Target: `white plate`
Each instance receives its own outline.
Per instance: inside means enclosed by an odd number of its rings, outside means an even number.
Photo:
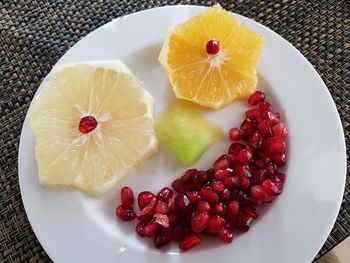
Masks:
[[[163,149],[160,155],[150,161],[153,173],[135,171],[106,195],[98,199],[92,199],[74,190],[66,188],[49,189],[38,186],[37,169],[34,154],[34,139],[26,117],[22,131],[19,153],[19,178],[22,197],[29,220],[40,242],[50,257],[56,262],[175,262],[291,262],[310,262],[324,243],[335,221],[341,203],[345,182],[345,144],[340,121],[335,106],[325,85],[308,61],[291,45],[277,34],[260,24],[242,16],[235,16],[267,39],[260,65],[259,74],[259,89],[265,90],[268,98],[284,116],[289,126],[289,154],[285,192],[263,211],[261,216],[251,228],[249,232],[237,237],[231,245],[225,245],[210,238],[204,240],[200,246],[187,253],[179,254],[176,245],[162,250],[153,249],[152,240],[140,238],[134,232],[134,224],[121,222],[115,219],[114,209],[119,202],[119,190],[122,185],[131,185],[136,193],[145,189],[156,191],[181,175],[184,169],[179,166],[174,158]],[[156,101],[156,114],[174,97],[167,79],[157,59],[165,34],[170,26],[184,21],[203,10],[203,7],[191,6],[169,6],[145,11],[119,18],[99,28],[82,39],[61,58],[57,64],[90,60],[122,59],[145,85]],[[216,112],[205,111],[206,116],[221,127],[225,133],[229,127],[240,125],[246,104],[241,101]],[[218,155],[226,150],[229,144],[227,139],[210,148],[195,166],[206,170]]]

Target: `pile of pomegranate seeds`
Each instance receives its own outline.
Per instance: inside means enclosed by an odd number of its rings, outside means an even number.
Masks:
[[[146,191],[140,193],[137,200],[139,209],[136,213],[132,207],[134,200],[133,191],[128,187],[123,187],[121,191],[121,205],[116,208],[116,216],[125,221],[132,220],[136,218],[140,221],[136,227],[136,232],[143,237],[153,237],[155,247],[160,248],[168,244],[173,240],[179,242],[180,251],[187,251],[200,243],[200,233],[218,237],[227,243],[232,242],[234,231],[247,232],[252,223],[258,216],[255,206],[262,203],[269,203],[278,195],[282,193],[286,175],[277,170],[286,163],[286,146],[285,142],[288,132],[286,126],[280,122],[280,113],[272,111],[272,106],[265,99],[264,93],[258,90],[248,98],[248,103],[256,107],[245,112],[245,118],[240,127],[230,129],[229,137],[232,142],[227,153],[220,156],[214,163],[212,168],[206,171],[191,169],[187,170],[181,178],[174,180],[171,185],[173,189],[165,187],[156,194]]]

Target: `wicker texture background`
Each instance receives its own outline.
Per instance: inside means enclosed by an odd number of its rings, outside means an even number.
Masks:
[[[23,207],[18,184],[17,157],[21,127],[31,100],[36,90],[45,76],[60,57],[80,39],[98,27],[117,17],[145,9],[168,4],[191,4],[212,5],[215,1],[166,1],[158,0],[138,1],[126,0],[104,1],[100,0],[80,1],[56,0],[42,1],[38,0],[18,1],[0,0],[0,114],[1,118],[0,135],[0,262],[51,262],[39,243],[30,226]],[[276,1],[260,0],[233,0],[231,1],[219,1],[224,8],[254,19],[272,29],[289,41],[306,56],[320,74],[328,87],[337,106],[344,128],[347,148],[349,152],[350,112],[350,0],[280,0]],[[350,180],[348,176],[345,194],[340,213],[330,236],[318,255],[324,254],[350,234]]]

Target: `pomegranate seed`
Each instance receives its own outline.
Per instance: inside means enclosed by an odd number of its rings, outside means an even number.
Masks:
[[[264,138],[269,138],[273,137],[273,131],[272,131],[270,126],[267,120],[261,120],[260,122],[259,120],[258,127],[259,131]]]
[[[155,213],[163,214],[167,214],[169,211],[169,209],[168,204],[160,200],[157,200],[154,210]]]
[[[250,186],[250,180],[246,177],[240,177],[239,179],[239,183],[241,187],[241,188],[246,189]]]
[[[247,142],[251,134],[254,133],[254,132],[256,129],[248,131],[243,131],[241,136],[241,140],[245,142]]]
[[[171,230],[163,230],[159,232],[159,233],[155,235],[154,240],[154,246],[158,248],[160,248],[168,244],[172,241],[172,234]]]
[[[270,180],[278,187],[278,191],[277,194],[281,194],[283,190],[283,185],[285,181],[285,175],[283,173],[277,172],[275,174],[270,176]]]
[[[241,131],[237,128],[231,128],[229,131],[229,137],[231,141],[239,141],[241,136]]]
[[[264,202],[268,202],[272,201],[272,200],[271,196],[268,195],[265,190],[261,185],[256,185],[251,188],[251,197],[253,202],[257,204],[263,203]]]
[[[257,185],[261,185],[263,181],[267,178],[267,170],[263,169],[257,169],[252,173],[251,184],[252,186]]]
[[[225,188],[221,194],[221,201],[226,202],[230,200],[231,198],[231,192],[230,190],[226,188],[226,190]]]
[[[154,213],[153,215],[153,212],[147,213],[149,214],[142,215],[138,212],[140,211],[136,212],[136,218],[141,222],[147,223],[151,221],[153,217]]]
[[[169,211],[174,211],[176,207],[175,198],[176,197],[171,197],[168,202],[168,207]]]
[[[219,235],[222,240],[227,243],[231,243],[233,240],[233,232],[231,230],[224,228],[220,230]]]
[[[233,166],[237,164],[238,163],[237,158],[237,156],[232,154],[228,154],[227,156],[227,160],[228,160],[230,166]],[[227,170],[229,170],[230,172],[234,171],[230,168],[227,168]]]
[[[179,211],[183,213],[179,219],[179,225],[183,227],[185,229],[190,229],[191,225],[192,213],[193,215],[192,211]]]
[[[185,186],[184,186],[182,181],[179,179],[177,179],[173,181],[171,185],[174,190],[178,193],[182,193],[186,192],[186,190]]]
[[[184,183],[188,183],[192,182],[193,175],[194,176],[197,172],[197,170],[195,169],[191,169],[187,170],[181,178],[181,181]]]
[[[236,228],[235,224],[232,222],[226,222],[224,225],[223,229],[224,227],[224,229],[233,230]]]
[[[165,187],[161,189],[158,193],[156,197],[160,200],[164,202],[168,202],[168,201],[173,195],[173,190],[167,187]]]
[[[280,174],[275,174],[270,177],[271,182],[275,184],[274,185],[277,187],[277,191],[276,194],[278,195],[282,193],[283,189],[284,180],[285,180],[283,176],[282,178]]]
[[[225,204],[221,203],[216,203],[218,204],[214,204],[212,208],[212,213],[220,216],[224,216],[225,212],[226,212],[226,208]]]
[[[205,212],[209,213],[211,209],[209,203],[206,201],[199,201],[196,209],[197,212]]]
[[[271,111],[272,109],[271,104],[269,102],[263,101],[261,102],[260,102],[258,106],[259,108],[260,113],[263,115],[264,112]]]
[[[189,211],[190,207],[190,202],[186,195],[184,194],[179,194],[175,197],[175,201],[176,205],[180,210],[185,211]]]
[[[94,130],[97,127],[98,123],[95,117],[91,116],[86,116],[82,118],[81,119],[79,125],[79,131],[83,134],[87,134]]]
[[[242,212],[247,215],[251,216],[254,220],[255,219],[258,217],[258,213],[256,209],[254,207],[250,206],[245,206],[242,208]]]
[[[215,178],[219,180],[223,180],[223,179],[232,175],[232,173],[230,169],[227,169],[223,170],[216,170],[215,173]]]
[[[272,141],[268,141],[267,143],[266,141],[266,148],[268,152],[271,156],[279,154],[284,154],[286,149],[285,142]]]
[[[277,182],[279,182],[283,184],[285,182],[285,178],[286,178],[284,174],[280,172],[279,172],[275,173],[275,174],[271,176],[270,180],[276,183]]]
[[[201,197],[197,191],[190,191],[192,192],[187,192],[186,195],[191,204],[197,204],[201,199]]]
[[[132,205],[134,202],[134,197],[132,189],[130,187],[124,186],[121,190],[121,201],[122,205],[127,206],[132,206]]]
[[[253,156],[253,154],[255,159],[256,155],[256,149],[253,147],[249,145],[247,145],[246,150],[249,156],[250,155],[252,158]],[[249,162],[253,162],[255,161],[251,158],[249,158]]]
[[[214,173],[212,173],[210,176],[208,173],[209,170],[212,170],[210,169],[206,171],[199,170],[198,173],[197,173],[200,179],[206,181],[212,179],[214,177]],[[214,172],[215,170],[212,171]]]
[[[116,209],[116,216],[122,220],[125,221],[130,221],[134,219],[135,217],[135,213],[132,207],[125,206],[123,205],[119,205]]]
[[[285,154],[279,154],[274,156],[273,155],[272,161],[278,166],[282,166],[284,165],[286,161],[286,157]]]
[[[254,148],[260,148],[262,143],[262,138],[261,134],[257,131],[255,132],[250,136],[249,136],[248,140],[248,144]]]
[[[221,229],[222,229],[225,222],[223,218],[218,215],[214,215],[209,218],[206,228],[206,231],[211,234],[215,234],[219,233]]]
[[[265,163],[260,159],[256,159],[258,160],[255,160],[254,164],[258,167],[260,168],[264,167]]]
[[[270,180],[265,180],[262,184],[262,186],[267,194],[270,196],[274,196],[278,193],[278,189],[279,190],[277,185]]]
[[[259,110],[255,109],[252,109],[245,112],[245,117],[251,119],[258,121],[262,118],[261,117]]]
[[[227,215],[229,219],[234,219],[238,213],[239,209],[239,203],[236,201],[231,201],[227,206]]]
[[[218,193],[222,192],[225,188],[225,186],[221,181],[217,180],[213,180],[211,183],[211,187],[214,192]]]
[[[263,203],[265,200],[267,195],[265,191],[261,185],[256,185],[251,188],[251,193],[252,201],[258,204]]]
[[[181,238],[183,230],[182,227],[178,226],[174,227],[172,230],[172,234],[174,241],[179,241]]]
[[[144,207],[136,213],[136,217],[141,221],[143,222],[148,220],[153,213],[156,203],[157,200],[154,196],[151,201]]]
[[[219,52],[220,48],[219,41],[218,41],[214,39],[210,40],[206,43],[206,50],[207,54],[214,55],[215,55]]]
[[[259,157],[264,164],[268,164],[270,161],[271,163],[271,161],[270,157],[266,156],[264,151],[266,151],[264,143],[263,143],[262,147],[263,149],[264,150],[258,153]]]
[[[215,203],[219,202],[219,198],[217,194],[217,193],[214,192],[211,187],[205,186],[207,187],[202,187],[202,189],[200,191],[200,195],[202,199],[208,201],[210,203]]]
[[[169,219],[167,215],[156,213],[154,216],[154,223],[158,223],[161,226],[165,228],[169,228]]]
[[[191,249],[200,243],[200,239],[197,235],[193,234],[190,235],[186,237],[182,240],[179,242],[179,246],[180,250],[184,252],[189,250]]]
[[[229,167],[229,163],[227,159],[227,155],[225,154],[223,155],[222,155],[214,162],[213,166],[215,170],[224,170],[228,168]]]
[[[182,232],[181,235],[180,240],[182,240],[191,235],[194,234],[190,229],[191,217],[188,218],[190,219],[188,227],[187,226],[182,228]]]
[[[277,168],[276,164],[275,164],[271,162],[268,163],[264,166],[266,167],[264,167],[269,174],[274,174]]]
[[[233,189],[231,193],[231,196],[232,200],[236,200],[240,202],[238,203],[245,204],[250,202],[250,201],[249,197],[245,191],[236,189]]]
[[[209,216],[207,212],[196,212],[192,218],[191,223],[191,230],[194,232],[198,233],[202,232],[205,228],[208,222]]]
[[[160,228],[160,225],[157,223],[150,223],[145,226],[145,236],[153,236],[157,233]]]
[[[229,149],[228,153],[230,154],[237,155],[241,149],[245,149],[247,147],[243,144],[239,143],[232,143],[229,148]]]
[[[208,176],[206,172],[202,171],[198,171],[195,175],[194,173],[193,179],[192,177],[193,188],[195,188],[191,190],[199,190],[208,179],[209,176]]]
[[[172,227],[177,225],[178,223],[178,217],[177,213],[172,212],[168,214],[169,222],[169,226]]]
[[[281,119],[281,114],[279,112],[275,112],[274,114],[276,118],[280,121]]]
[[[209,169],[205,172],[207,176],[207,180],[210,180],[214,178],[215,174],[215,169],[211,168]]]
[[[255,91],[248,99],[248,102],[249,104],[254,106],[265,100],[265,94],[263,92],[259,91]]]
[[[233,188],[239,186],[239,176],[232,176],[230,177],[224,178],[223,183],[226,188]]]
[[[271,128],[272,127],[273,127],[279,123],[279,116],[274,114],[275,113],[268,111],[266,111],[262,113],[262,118],[268,122]]]
[[[288,131],[285,125],[286,124],[280,123],[273,127],[274,134],[274,138],[272,138],[276,141],[282,141],[286,140],[288,133]]]
[[[237,157],[237,159],[238,163],[243,165],[248,163],[248,162],[251,158],[252,156],[250,152],[249,152],[245,149],[241,149],[238,154]]]
[[[250,170],[248,165],[240,165],[235,167],[236,173],[237,176],[242,177],[251,177],[251,175]]]
[[[252,162],[249,166],[250,170],[251,170],[251,174],[254,175],[256,171],[264,167],[265,165],[265,164],[260,158],[260,154],[259,156],[258,154],[254,156],[255,159],[253,164]]]
[[[138,199],[138,205],[140,209],[144,208],[155,196],[154,194],[148,191],[144,191],[140,193],[139,192]]]
[[[247,232],[249,229],[251,223],[253,219],[251,216],[241,213],[239,213],[238,216],[237,221],[238,229],[244,232]]]
[[[139,235],[143,237],[146,236],[147,236],[146,233],[146,229],[145,231],[146,225],[146,224],[142,222],[138,223],[135,229],[135,230]]]
[[[257,126],[257,122],[256,120],[248,119],[248,118],[244,120],[241,125],[240,128],[244,133],[249,134],[253,133],[257,128],[258,124]]]

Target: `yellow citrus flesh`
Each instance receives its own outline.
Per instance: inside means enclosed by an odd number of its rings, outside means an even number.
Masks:
[[[63,185],[75,187],[90,195],[101,195],[127,174],[130,169],[157,151],[158,146],[153,127],[153,100],[147,91],[143,89],[140,83],[121,61],[103,61],[68,65],[54,69],[39,94],[34,100],[29,111],[30,123],[36,139],[35,152],[38,165],[40,183],[49,186]],[[80,119],[85,116],[94,116],[99,124],[94,130],[86,134],[81,133],[79,129]]]
[[[168,35],[163,45],[161,52],[158,59],[165,69],[167,73],[174,90],[176,97],[190,101],[213,109],[217,109],[222,107],[233,100],[248,97],[255,89],[257,82],[257,71],[258,63],[264,43],[264,39],[259,35],[251,30],[239,21],[228,12],[222,9],[220,5],[215,5],[182,24],[175,26]],[[206,51],[206,43],[210,40],[219,40],[220,50],[216,55],[209,55]]]

